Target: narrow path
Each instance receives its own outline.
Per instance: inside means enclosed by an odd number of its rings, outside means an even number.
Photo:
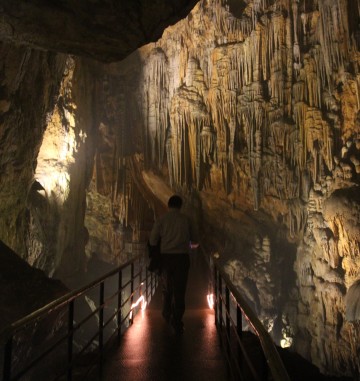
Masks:
[[[139,312],[134,320],[134,324],[125,332],[120,345],[115,353],[108,357],[105,363],[103,380],[108,381],[184,381],[227,381],[228,377],[225,360],[221,352],[220,342],[216,330],[214,319],[214,312],[208,308],[206,298],[208,290],[208,269],[200,253],[192,254],[186,301],[186,311],[184,317],[185,333],[180,336],[174,334],[172,329],[163,319],[161,315],[161,287],[159,287],[147,309],[143,312]]]

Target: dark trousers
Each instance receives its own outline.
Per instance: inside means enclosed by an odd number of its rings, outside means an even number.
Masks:
[[[182,318],[185,311],[185,297],[190,261],[189,254],[186,253],[182,254],[165,254],[167,253],[161,255],[162,261],[162,275],[163,297],[163,316],[167,319],[171,319],[176,326],[182,324]]]

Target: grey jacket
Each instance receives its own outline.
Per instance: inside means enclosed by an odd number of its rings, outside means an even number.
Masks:
[[[150,235],[150,245],[156,245],[161,238],[160,247],[161,253],[171,254],[182,253],[189,253],[190,242],[197,243],[197,234],[190,219],[185,215],[180,212],[180,210],[174,208],[170,208],[169,211],[157,220],[154,225]]]

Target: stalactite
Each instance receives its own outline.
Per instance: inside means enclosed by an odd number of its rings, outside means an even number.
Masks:
[[[347,57],[349,49],[348,41],[350,41],[348,24],[347,22],[347,18],[343,17],[347,14],[346,8],[342,8],[344,2],[324,0],[325,1],[319,1],[318,5],[320,14],[319,37],[324,57],[324,61],[327,73],[328,81],[330,84],[330,77],[332,72],[343,66],[344,61]]]
[[[298,132],[299,140],[297,143],[298,147],[297,156],[297,163],[299,166],[300,170],[304,170],[306,165],[306,161],[307,153],[306,149],[305,130],[305,124],[306,112],[307,108],[305,102],[297,102],[294,106],[294,117],[296,125]]]
[[[289,208],[289,215],[288,213],[289,222],[290,236],[293,237],[297,236],[299,232],[303,230],[304,225],[306,221],[307,214],[300,202],[296,199],[293,199],[295,200],[291,200],[288,204]]]
[[[294,65],[295,70],[299,70],[301,66],[301,56],[299,43],[298,32],[298,0],[293,0],[292,4],[293,22],[293,28],[294,42],[293,47]]]
[[[260,197],[259,180],[259,175],[262,159],[262,152],[264,128],[265,110],[265,104],[262,98],[262,91],[261,84],[254,82],[252,86],[243,87],[243,94],[239,96],[238,118],[240,123],[244,129],[244,135],[247,136],[247,147],[250,166],[250,170],[251,182],[253,186],[254,202],[254,208],[258,209]]]
[[[145,66],[144,71],[147,75],[143,84],[146,94],[146,102],[143,106],[143,112],[147,124],[146,133],[146,140],[150,151],[147,160],[152,162],[156,162],[159,168],[162,166],[165,153],[165,132],[167,127],[168,117],[168,84],[167,59],[162,49],[154,48],[150,54]]]
[[[321,95],[320,91],[321,87],[318,75],[316,68],[317,67],[315,61],[312,57],[308,56],[304,60],[304,70],[306,74],[305,81],[307,90],[307,94],[306,99],[311,107],[315,107],[320,108],[321,106]]]
[[[176,184],[190,186],[195,183],[198,188],[202,187],[201,180],[204,177],[202,173],[203,163],[208,161],[208,157],[213,153],[209,152],[212,142],[206,146],[207,151],[203,153],[203,145],[206,141],[201,133],[204,126],[209,126],[210,120],[206,110],[202,96],[193,88],[197,89],[196,85],[190,78],[194,71],[193,69],[188,72],[188,78],[187,83],[189,86],[184,85],[172,99],[170,114],[170,127],[167,145],[168,162],[171,169],[170,176],[172,184]]]

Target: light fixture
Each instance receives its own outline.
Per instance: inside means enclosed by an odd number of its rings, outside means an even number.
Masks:
[[[208,294],[207,296],[207,300],[209,308],[212,309],[214,308],[214,295],[212,294]]]
[[[131,305],[129,317],[130,322],[132,322],[133,318],[133,309],[136,308],[141,302],[141,310],[144,311],[146,309],[147,303],[143,295],[141,295],[136,302]]]

